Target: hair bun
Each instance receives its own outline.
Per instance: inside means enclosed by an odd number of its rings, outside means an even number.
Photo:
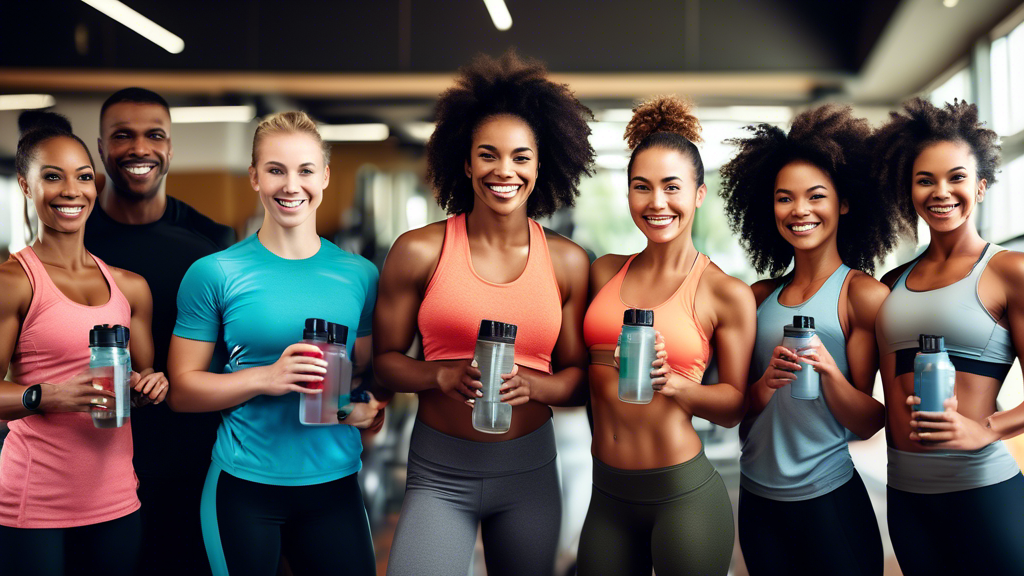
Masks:
[[[692,103],[683,100],[675,96],[658,96],[637,105],[633,110],[633,116],[626,128],[624,138],[627,142],[629,149],[634,149],[649,136],[658,132],[667,132],[679,134],[691,142],[697,143],[702,141],[700,123],[692,111]]]
[[[33,130],[46,129],[53,129],[72,133],[72,127],[70,121],[64,116],[58,113],[36,110],[27,110],[20,113],[18,117],[18,126],[20,134],[23,135]]]

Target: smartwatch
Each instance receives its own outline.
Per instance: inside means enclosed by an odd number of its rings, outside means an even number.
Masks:
[[[22,399],[23,408],[33,412],[38,412],[41,401],[41,386],[37,384],[28,387],[23,394]]]

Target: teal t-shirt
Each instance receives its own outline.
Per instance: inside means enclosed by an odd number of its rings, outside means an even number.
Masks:
[[[320,318],[349,327],[347,349],[352,350],[356,337],[370,335],[379,272],[368,260],[345,252],[322,238],[320,250],[311,258],[296,260],[283,259],[266,249],[255,234],[235,245],[194,262],[183,279],[177,296],[178,312],[174,336],[213,343],[221,332],[230,355],[224,373],[275,363],[285,348],[301,340],[305,318]],[[346,425],[311,427],[299,423],[299,393],[289,393],[282,396],[261,395],[223,412],[212,458],[224,471],[243,480],[281,486],[303,486],[333,481],[360,470],[361,441],[357,429]]]

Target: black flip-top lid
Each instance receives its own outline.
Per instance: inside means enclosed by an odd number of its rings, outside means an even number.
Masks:
[[[517,325],[486,319],[481,321],[479,330],[478,339],[482,340],[514,344],[517,333]]]
[[[130,332],[129,328],[121,325],[95,325],[90,331],[89,336],[89,347],[113,347],[126,348],[129,342]]]
[[[326,340],[328,339],[328,324],[326,320],[317,318],[306,318],[303,333],[303,339]]]
[[[653,326],[654,318],[653,310],[641,309],[630,309],[624,310],[623,325],[638,326]]]
[[[920,352],[926,354],[933,353],[937,353],[945,351],[944,340],[944,336],[920,334],[919,337],[919,342]]]
[[[329,342],[338,344],[344,347],[347,343],[348,329],[346,325],[328,322],[327,326],[328,338]]]
[[[814,323],[814,317],[795,315],[793,321],[793,328],[813,329],[815,328]]]

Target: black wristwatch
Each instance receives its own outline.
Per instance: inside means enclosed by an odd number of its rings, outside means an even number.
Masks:
[[[29,411],[38,412],[41,401],[41,386],[38,384],[27,387],[23,394],[22,399],[23,407]]]

